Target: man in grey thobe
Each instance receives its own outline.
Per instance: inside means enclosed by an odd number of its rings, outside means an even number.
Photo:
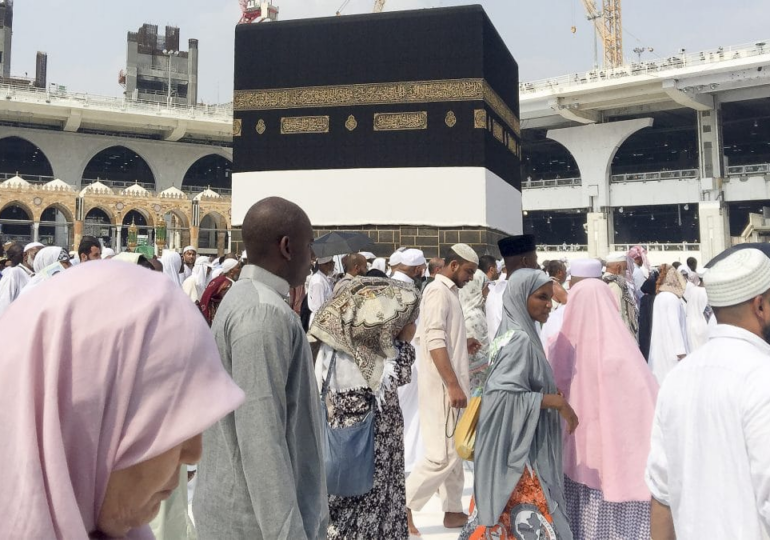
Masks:
[[[293,203],[276,197],[257,202],[248,212],[243,222],[243,235],[250,264],[246,266],[217,311],[212,327],[224,366],[246,394],[246,403],[204,433],[204,453],[198,469],[199,478],[193,505],[193,511],[200,540],[236,540],[243,539],[284,540],[314,540],[326,538],[328,506],[322,450],[320,400],[315,382],[310,348],[299,319],[286,302],[290,287],[301,285],[310,268],[312,252],[312,229],[305,213]]]

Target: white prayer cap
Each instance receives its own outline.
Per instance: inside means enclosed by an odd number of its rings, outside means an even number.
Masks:
[[[627,262],[627,256],[625,252],[613,252],[608,254],[606,258],[606,263],[618,263]]]
[[[111,258],[115,256],[115,251],[110,248],[106,247],[102,250],[101,254],[101,258],[103,259],[107,259]]]
[[[24,247],[24,253],[25,253],[30,250],[36,248],[43,248],[45,247],[42,243],[38,242],[31,242]]]
[[[333,261],[333,256],[329,256],[329,257],[318,258],[317,261],[317,262],[319,265],[324,264],[326,264]]]
[[[583,278],[602,278],[602,263],[597,259],[591,259],[587,258],[585,259],[575,259],[570,262],[570,272],[572,277]]]
[[[220,269],[221,269],[223,274],[225,274],[230,271],[234,268],[239,264],[237,260],[236,259],[228,258],[221,264]]]
[[[479,263],[479,258],[475,251],[468,245],[463,243],[459,243],[452,246],[450,249],[465,260],[472,263],[477,264]]]
[[[213,266],[208,256],[205,255],[201,255],[196,258],[195,265],[201,265],[206,266],[210,268],[214,267]]]
[[[188,245],[190,246],[186,246],[183,250],[182,253],[184,253],[188,251],[192,251],[197,253],[197,250],[192,245]]]
[[[736,251],[710,268],[704,279],[706,290],[710,305],[714,307],[723,307],[734,306],[770,291],[770,258],[757,249],[749,248]]]
[[[402,260],[403,252],[401,251],[396,251],[390,256],[389,261],[389,265],[392,267],[402,264]]]
[[[426,264],[426,260],[422,251],[418,249],[411,248],[406,250],[401,253],[401,264],[411,267],[417,267]]]
[[[374,260],[376,257],[373,253],[369,252],[360,252],[359,254],[363,256],[367,261],[370,260]]]

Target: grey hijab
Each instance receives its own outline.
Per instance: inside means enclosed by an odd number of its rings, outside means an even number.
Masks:
[[[493,364],[484,389],[476,436],[474,492],[480,525],[495,526],[528,463],[541,483],[559,540],[571,540],[572,536],[567,522],[563,490],[561,427],[558,413],[552,409],[540,409],[543,395],[557,393],[551,368],[546,359],[536,326],[527,309],[527,299],[538,289],[551,281],[541,270],[522,269],[515,272],[509,279],[503,298],[503,320],[491,350]]]

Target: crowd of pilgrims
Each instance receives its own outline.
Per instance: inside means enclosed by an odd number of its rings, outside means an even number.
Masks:
[[[0,284],[0,424],[3,428],[0,538],[321,539],[404,539],[420,536],[420,512],[433,496],[440,497],[445,527],[457,529],[459,538],[575,539],[770,538],[770,258],[757,249],[738,249],[705,271],[695,260],[652,267],[642,245],[601,259],[539,261],[533,235],[510,236],[499,240],[500,260],[458,243],[429,261],[418,248],[402,247],[385,259],[365,251],[315,258],[311,223],[301,207],[275,196],[253,204],[243,221],[243,256],[208,257],[189,246],[180,253],[165,249],[159,259],[104,249],[96,238],[84,237],[76,253],[35,243],[3,245]],[[340,493],[340,478],[330,479],[329,432],[362,426],[372,421],[373,473],[363,493]],[[474,473],[470,509],[462,505],[466,469]],[[458,429],[470,437],[470,453],[459,454]],[[355,459],[343,465],[352,475],[372,465]]]

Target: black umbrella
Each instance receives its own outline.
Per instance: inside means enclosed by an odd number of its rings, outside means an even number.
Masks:
[[[366,248],[371,247],[373,243],[369,236],[359,232],[342,232],[331,232],[316,239],[313,245],[313,249],[317,257],[320,258],[352,253],[356,253]]]
[[[758,249],[764,253],[770,259],[770,243],[742,243],[727,249],[709,261],[705,266],[707,269],[712,267],[717,263],[735,252],[739,250],[751,248]]]

